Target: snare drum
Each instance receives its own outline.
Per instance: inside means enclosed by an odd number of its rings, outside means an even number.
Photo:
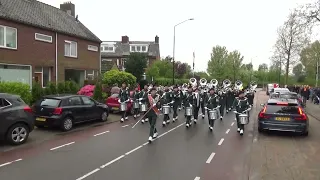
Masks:
[[[138,101],[134,101],[133,106],[134,109],[139,109],[139,102]]]
[[[122,102],[121,104],[120,102],[120,111],[125,112],[123,111],[127,111],[127,103],[126,102]]]
[[[146,112],[147,110],[146,104],[140,104],[140,111],[142,112]]]
[[[245,125],[249,123],[249,119],[247,114],[240,114],[239,117],[240,124],[241,124]]]
[[[209,113],[209,118],[210,120],[214,120],[218,119],[218,111],[216,110],[210,110]]]
[[[185,115],[188,116],[192,116],[193,115],[193,111],[192,107],[185,107]]]
[[[163,114],[168,115],[170,111],[170,106],[168,105],[164,105],[162,108],[162,110]]]

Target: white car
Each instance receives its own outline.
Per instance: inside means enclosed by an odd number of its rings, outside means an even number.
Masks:
[[[271,93],[284,93],[289,92],[291,91],[287,88],[275,88],[271,90]]]

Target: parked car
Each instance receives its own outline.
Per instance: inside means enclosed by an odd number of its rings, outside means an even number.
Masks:
[[[119,94],[117,93],[115,93],[113,94],[106,99],[106,104],[108,105],[110,113],[111,112],[116,112],[114,111],[118,112],[120,107],[120,103],[118,102],[119,98]],[[129,101],[127,104],[127,112],[131,114],[134,114],[134,110],[133,107],[132,109],[133,105],[132,101]],[[130,95],[131,98],[133,93],[133,92],[131,90]]]
[[[303,101],[300,95],[294,92],[283,92],[281,93],[273,93],[270,95],[270,99],[296,99],[302,107],[306,106],[303,104]]]
[[[29,133],[33,131],[34,127],[35,119],[33,115],[32,110],[19,96],[5,93],[0,93],[0,139],[5,140],[9,143],[13,145],[19,145],[25,143],[29,137]]]
[[[107,121],[109,113],[107,105],[100,103],[94,100],[89,97],[81,95],[49,95],[44,97],[36,102],[33,106],[33,111],[36,118],[35,125],[40,128],[47,126],[50,127],[58,127],[64,131],[68,131],[72,129],[74,125],[80,123],[89,121],[98,120]]]
[[[309,131],[309,120],[307,115],[304,110],[296,99],[269,99],[266,104],[260,104],[265,107],[263,107],[258,116],[258,132],[269,131],[287,131],[299,133],[303,135],[307,136]]]

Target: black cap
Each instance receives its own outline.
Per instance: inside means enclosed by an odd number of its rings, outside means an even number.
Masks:
[[[215,89],[214,88],[210,88],[209,92],[210,91],[214,91]]]
[[[239,94],[244,94],[244,91],[239,91]]]
[[[150,91],[156,91],[156,88],[151,88]]]
[[[175,89],[179,87],[177,86],[172,87]]]

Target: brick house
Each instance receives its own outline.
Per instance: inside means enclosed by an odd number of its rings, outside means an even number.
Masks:
[[[101,40],[80,22],[77,16],[75,16],[75,5],[69,2],[60,5],[60,9],[35,0],[0,0],[0,81],[18,81],[27,83],[31,85],[33,80],[41,83],[43,87],[47,87],[48,81],[56,82],[68,80],[73,80],[82,85],[85,79],[93,79],[100,71],[100,48]]]
[[[129,41],[129,37],[127,36],[122,36],[122,37],[121,41],[103,41],[101,45],[101,71],[102,73],[107,71],[111,69],[112,68],[114,64],[121,70],[124,70],[124,65],[126,60],[132,51],[133,52],[138,52],[145,53],[147,54],[148,62],[147,62],[149,67],[155,60],[159,60],[160,58],[159,37],[157,36],[156,35],[154,41]]]

